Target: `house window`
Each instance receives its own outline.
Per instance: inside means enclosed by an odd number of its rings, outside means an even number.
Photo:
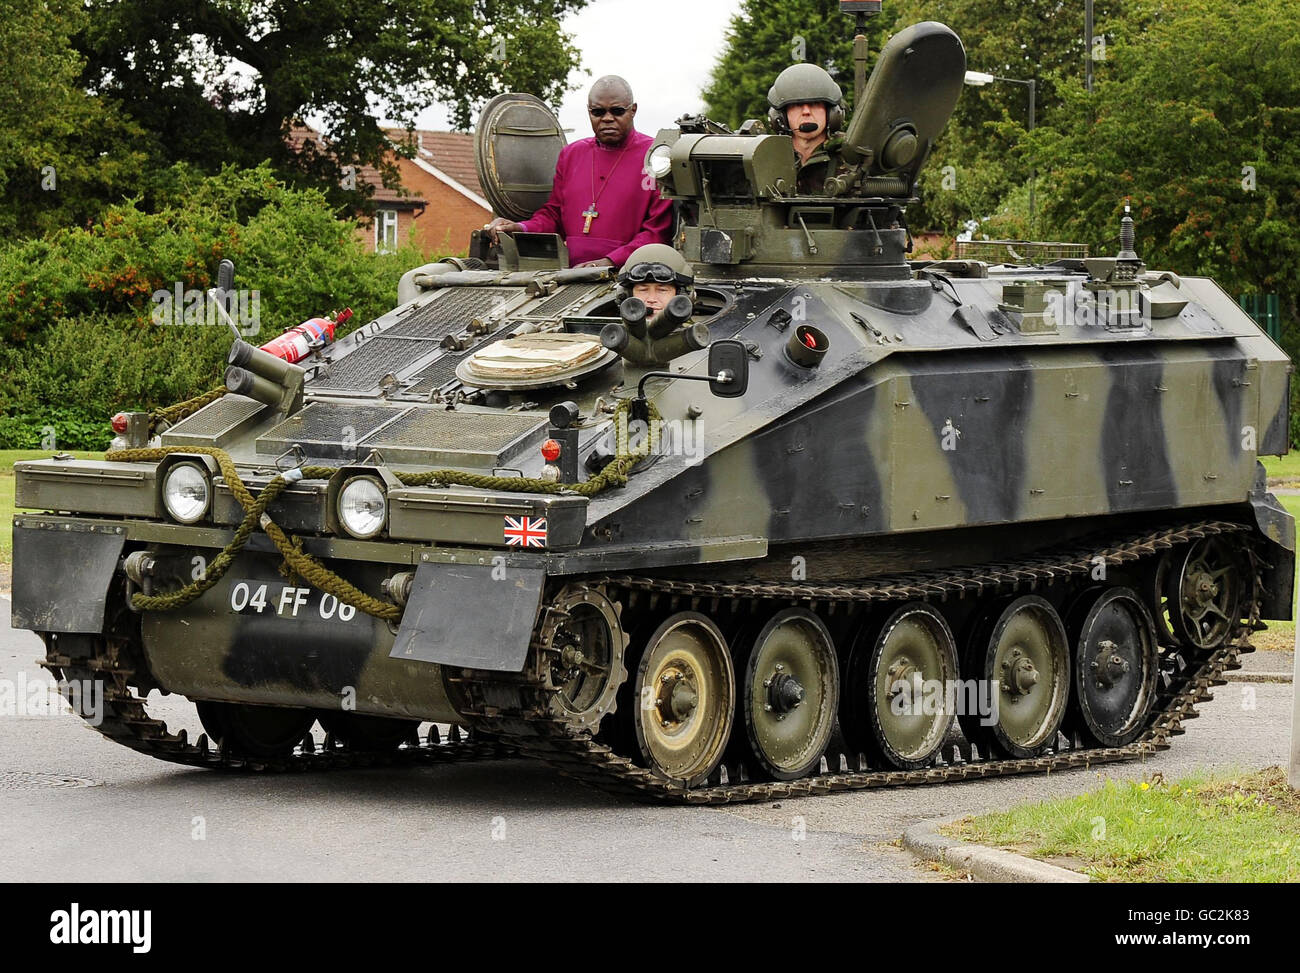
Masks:
[[[396,210],[377,210],[375,218],[375,227],[376,237],[375,248],[377,252],[384,253],[396,251],[398,247],[398,215]]]

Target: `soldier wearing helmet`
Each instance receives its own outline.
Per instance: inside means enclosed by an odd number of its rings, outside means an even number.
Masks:
[[[845,109],[842,90],[828,72],[814,64],[800,63],[787,68],[779,75],[769,91],[769,121],[774,133],[792,135],[795,147],[798,191],[802,195],[821,195],[826,178],[849,168],[839,159],[844,137],[840,133],[844,123]]]
[[[661,311],[674,296],[684,293],[693,298],[694,273],[683,256],[671,246],[663,244],[651,244],[639,248],[631,254],[619,273],[617,281],[621,289],[620,297],[633,296],[642,300],[653,315]]]

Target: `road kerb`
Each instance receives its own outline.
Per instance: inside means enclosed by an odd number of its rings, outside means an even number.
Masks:
[[[982,882],[1011,883],[1031,882],[1040,883],[1087,883],[1091,879],[1086,875],[1010,852],[947,837],[939,833],[938,827],[952,823],[954,819],[940,818],[921,822],[908,828],[903,835],[903,846],[914,855],[922,859],[942,862],[950,867],[970,873],[974,878]]]

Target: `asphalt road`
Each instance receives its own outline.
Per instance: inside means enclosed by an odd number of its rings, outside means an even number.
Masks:
[[[1169,778],[1201,768],[1256,768],[1286,761],[1291,711],[1290,684],[1233,684],[1223,688],[1171,750],[1141,764],[1022,778],[840,795],[726,809],[646,807],[625,803],[561,777],[542,765],[520,760],[412,769],[372,769],[313,775],[228,775],[167,765],[108,742],[73,715],[0,715],[0,846],[6,850],[9,881],[317,881],[499,880],[726,881],[942,881],[892,844],[906,826],[921,819],[976,813],[1095,787],[1106,775],[1138,779],[1155,770]],[[35,635],[8,629],[9,603],[0,598],[0,705],[19,681],[49,680],[34,661],[43,651]],[[154,696],[150,711],[198,736],[198,721],[187,701]],[[58,775],[91,779],[97,786],[51,786],[32,775]]]

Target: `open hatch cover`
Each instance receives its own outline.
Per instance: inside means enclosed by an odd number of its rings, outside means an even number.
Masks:
[[[493,98],[482,111],[475,135],[475,161],[480,184],[495,213],[513,221],[523,221],[532,216],[548,199],[552,189],[556,161],[567,140],[558,120],[546,104],[532,94],[506,93]]]

